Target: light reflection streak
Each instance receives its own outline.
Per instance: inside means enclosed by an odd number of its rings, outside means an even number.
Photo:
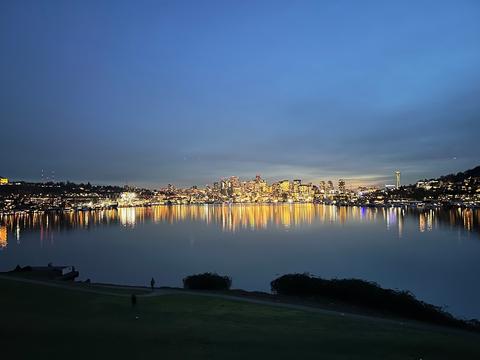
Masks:
[[[7,228],[6,226],[0,226],[0,250],[1,250],[7,247],[8,243],[8,239]]]
[[[118,215],[120,219],[120,223],[125,227],[135,227],[136,221],[136,208],[120,208],[118,211]]]

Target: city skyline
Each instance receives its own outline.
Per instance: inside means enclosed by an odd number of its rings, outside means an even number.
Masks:
[[[431,209],[442,207],[478,207],[480,198],[480,165],[475,168],[454,174],[448,174],[438,179],[422,179],[413,184],[401,185],[401,173],[398,169],[394,172],[395,184],[386,184],[382,187],[370,186],[356,187],[347,185],[346,179],[330,180],[323,180],[316,183],[304,182],[300,179],[286,179],[270,182],[258,175],[251,179],[241,179],[237,176],[223,177],[206,186],[179,187],[172,184],[156,189],[148,189],[131,186],[105,186],[93,184],[80,184],[48,181],[37,183],[11,181],[6,178],[0,178],[0,213],[11,214],[17,212],[70,211],[84,211],[116,208],[121,207],[135,207],[163,205],[210,204],[258,204],[295,203],[318,203],[342,206],[391,207],[425,207]]]
[[[391,177],[384,175],[385,182],[371,183],[359,181],[354,178],[344,178],[340,177],[336,178],[322,178],[315,180],[302,179],[298,176],[293,175],[282,178],[267,178],[258,173],[251,177],[235,175],[222,176],[217,179],[211,179],[207,184],[191,184],[184,186],[175,183],[161,184],[153,187],[142,187],[152,190],[166,188],[170,186],[174,186],[179,188],[206,187],[211,187],[220,182],[235,178],[242,183],[260,179],[272,184],[284,181],[288,181],[292,184],[296,182],[307,184],[317,185],[330,182],[334,184],[334,188],[353,189],[361,187],[396,187],[397,189],[402,185],[413,185],[411,184],[401,184],[400,177],[401,172],[396,169]],[[41,183],[82,183],[56,177],[54,171],[49,173],[42,170],[41,175],[39,179],[16,179],[0,176],[0,185],[4,184],[24,182]],[[89,181],[84,181],[83,183],[91,183],[94,185],[103,185],[126,186],[142,188],[139,184],[125,182],[120,184],[116,183],[96,183]],[[428,178],[422,178],[415,181],[425,180]]]
[[[0,4],[0,18],[3,28],[0,43],[0,117],[2,121],[2,176],[18,179],[39,180],[41,170],[55,170],[57,179],[122,184],[126,182],[151,188],[170,183],[186,186],[206,183],[227,173],[250,178],[260,171],[268,180],[293,176],[314,182],[322,178],[343,178],[365,183],[385,183],[395,169],[402,169],[405,184],[473,167],[478,163],[478,155],[471,151],[480,132],[478,95],[480,91],[479,4],[471,1],[443,2],[430,1],[389,4],[377,0],[366,5],[351,0],[342,3],[306,1],[295,5],[285,1],[226,4],[221,2],[145,2],[140,5],[105,1],[101,7],[88,2],[56,2],[54,7],[34,2],[10,2]]]

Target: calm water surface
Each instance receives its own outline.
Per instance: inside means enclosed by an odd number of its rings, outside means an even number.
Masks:
[[[339,207],[309,204],[288,205],[215,205],[165,206],[56,214],[11,215],[0,217],[0,271],[9,270],[18,265],[41,265],[49,263],[75,265],[84,279],[89,278],[93,281],[146,285],[153,275],[159,285],[181,286],[181,279],[188,274],[211,271],[232,276],[234,287],[252,290],[269,290],[269,282],[278,275],[295,272],[307,272],[324,277],[354,277],[374,281],[385,287],[411,290],[419,299],[442,306],[458,316],[480,318],[480,287],[477,282],[480,271],[480,210],[421,210],[390,208]]]

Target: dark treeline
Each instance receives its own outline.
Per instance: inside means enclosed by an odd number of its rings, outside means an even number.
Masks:
[[[467,321],[455,318],[441,308],[416,299],[414,295],[407,291],[401,291],[381,288],[378,284],[357,279],[337,279],[327,280],[307,274],[288,274],[271,281],[271,291],[276,294],[303,297],[315,300],[315,298],[325,298],[382,311],[394,315],[421,321],[479,331],[480,323],[475,319]]]
[[[106,192],[119,193],[125,190],[124,188],[119,186],[105,185],[93,185],[89,183],[74,183],[66,181],[68,182],[57,182],[33,183],[21,182],[17,184],[12,184],[8,186],[0,186],[0,195],[8,195],[12,194],[23,195],[30,195],[28,196],[43,194],[59,195],[67,193],[71,193],[75,192],[82,193],[98,192],[102,193]]]

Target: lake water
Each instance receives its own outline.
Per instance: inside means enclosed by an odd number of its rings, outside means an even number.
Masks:
[[[282,205],[190,205],[125,208],[114,210],[4,216],[0,218],[0,271],[10,270],[17,265],[45,265],[50,262],[59,265],[75,265],[80,272],[80,278],[100,282],[147,285],[153,275],[157,285],[181,286],[183,276],[210,271],[233,277],[233,287],[251,290],[269,290],[269,282],[279,275],[296,272],[307,272],[327,278],[338,277],[354,277],[374,281],[385,287],[411,290],[419,299],[442,306],[457,316],[480,318],[480,288],[478,280],[480,273],[480,211],[468,209],[415,210],[411,209],[346,207],[310,204],[290,204]]]

